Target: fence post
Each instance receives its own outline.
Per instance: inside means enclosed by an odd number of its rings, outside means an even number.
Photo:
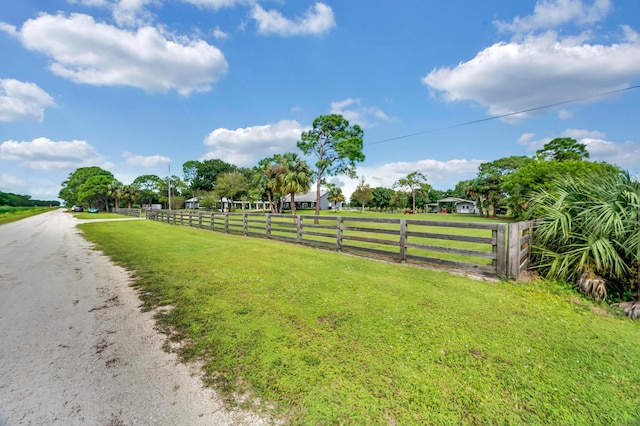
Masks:
[[[406,253],[407,247],[406,249],[407,235],[407,224],[406,219],[400,219],[400,232],[399,249],[400,263],[406,263]]]
[[[520,277],[520,270],[521,236],[521,230],[520,226],[521,222],[517,222],[509,225],[508,262],[508,278],[516,280]]]
[[[271,215],[272,214],[268,213],[266,215],[266,223],[265,227],[266,235],[267,238],[271,238]]]
[[[248,220],[247,216],[248,214],[243,212],[242,214],[243,216],[243,234],[246,236],[248,236],[248,224],[247,220]]]
[[[191,228],[192,224],[192,213],[193,212],[189,211],[188,222],[188,224]]]
[[[506,240],[506,224],[498,224],[496,230],[492,232],[494,234],[494,238],[495,242],[493,246],[492,250],[495,254],[496,258],[495,263],[497,276],[501,278],[507,276],[507,265]]]
[[[211,211],[210,214],[210,230],[213,231],[214,231],[214,224],[215,216],[213,211]]]
[[[341,215],[337,220],[337,232],[336,237],[337,249],[338,251],[342,251],[342,247],[344,228],[344,219]]]
[[[298,243],[301,243],[302,241],[302,218],[300,215],[296,215],[296,217],[294,218],[296,225],[297,236],[296,237]]]
[[[202,212],[198,212],[198,226],[201,230],[202,226]]]
[[[229,233],[229,213],[224,212],[225,218],[225,233]]]

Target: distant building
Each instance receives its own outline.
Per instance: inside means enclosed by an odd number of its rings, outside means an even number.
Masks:
[[[185,201],[185,208],[188,209],[199,209],[199,202],[198,198],[194,197],[192,198],[190,198]]]
[[[317,191],[311,191],[301,194],[295,194],[294,200],[296,205],[296,209],[315,209],[317,200]],[[342,203],[337,203],[337,206],[333,206],[334,203],[329,202],[328,197],[328,191],[321,192],[320,199],[320,210],[342,210]],[[283,206],[285,210],[291,210],[291,196],[287,195],[284,199],[284,204]]]
[[[440,213],[444,208],[441,206],[444,204],[454,204],[454,210],[456,213],[469,214],[474,214],[478,213],[475,201],[467,200],[459,198],[453,197],[450,197],[438,200],[437,207],[434,209],[436,213]],[[428,205],[433,209],[434,202]]]

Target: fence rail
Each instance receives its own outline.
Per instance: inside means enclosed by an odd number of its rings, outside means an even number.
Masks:
[[[153,210],[146,212],[146,219],[177,225],[187,226],[238,235],[266,238],[394,259],[401,262],[425,263],[434,264],[487,275],[517,279],[528,264],[531,222],[519,222],[514,224],[457,222],[405,219],[329,216],[251,213],[233,213]]]
[[[112,212],[122,215],[130,216],[140,218],[142,217],[142,210],[138,208],[137,209],[131,208],[132,209],[126,208],[114,208]]]

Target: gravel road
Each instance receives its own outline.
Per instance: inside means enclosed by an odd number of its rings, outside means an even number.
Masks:
[[[129,285],[129,274],[92,248],[75,227],[79,221],[63,210],[57,210],[16,222],[0,226],[0,425],[170,425],[253,425],[267,423],[250,413],[226,410],[214,392],[203,387],[198,367],[180,364],[175,356],[162,351],[163,336],[155,330],[152,314],[140,312],[138,295]]]

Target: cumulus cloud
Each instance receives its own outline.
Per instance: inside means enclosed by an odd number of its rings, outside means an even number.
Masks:
[[[258,23],[258,31],[263,34],[275,34],[283,36],[302,35],[321,35],[326,33],[336,25],[333,11],[330,7],[323,3],[317,3],[312,7],[307,10],[303,17],[292,20],[285,18],[279,11],[273,10],[266,11],[260,5],[255,3],[251,11],[251,17]]]
[[[640,78],[640,44],[637,33],[628,28],[625,40],[610,45],[590,44],[579,38],[561,38],[553,30],[541,35],[530,35],[520,42],[513,41],[497,43],[478,53],[474,58],[455,67],[435,69],[421,81],[430,89],[441,94],[445,101],[474,101],[487,107],[491,115],[498,116],[574,99],[583,99],[610,91],[629,87],[631,82]],[[521,114],[518,118],[523,118],[528,114]]]
[[[309,129],[294,120],[283,120],[276,123],[232,130],[224,128],[215,129],[204,139],[204,144],[214,148],[208,152],[200,159],[209,159],[218,158],[230,163],[242,166],[251,166],[261,159],[279,153],[296,150],[296,142],[300,139],[301,133]]]
[[[584,144],[590,156],[588,160],[595,161],[603,161],[608,163],[615,164],[623,168],[640,164],[640,143],[631,141],[617,142],[607,140],[604,132],[596,130],[574,129],[566,129],[557,136],[540,138],[535,138],[536,135],[532,133],[525,133],[519,138],[518,143],[526,147],[532,153],[544,147],[544,145],[557,137],[567,137],[575,139],[579,143]]]
[[[13,79],[0,79],[0,121],[10,122],[25,119],[35,119],[42,122],[44,118],[44,108],[55,106],[55,102],[51,96],[35,84],[28,82],[23,82]]]
[[[152,169],[160,166],[164,166],[171,163],[171,159],[167,157],[159,155],[147,156],[136,155],[130,152],[125,151],[122,155],[128,165],[140,167],[147,169]]]
[[[118,24],[122,26],[134,26],[141,25],[153,21],[153,16],[147,9],[148,4],[156,3],[156,0],[120,0],[113,5],[113,17]]]
[[[586,4],[581,0],[540,0],[535,5],[533,14],[528,16],[522,17],[518,16],[510,22],[496,21],[494,23],[500,30],[518,33],[525,33],[541,29],[547,29],[554,28],[569,23],[574,23],[578,25],[591,25],[603,19],[610,11],[612,7],[612,0],[594,0],[592,4]]]
[[[393,120],[378,107],[371,107],[363,106],[360,99],[348,98],[342,101],[332,102],[330,105],[330,112],[333,114],[340,114],[350,122],[350,124],[357,124],[364,128],[371,127],[377,122],[383,121],[388,122]]]
[[[5,192],[14,192],[17,188],[21,188],[26,186],[26,182],[23,180],[13,176],[6,173],[0,173],[0,190],[3,190]]]
[[[96,21],[88,15],[74,14],[68,16],[61,13],[55,15],[43,14],[24,23],[21,29],[14,33],[26,48],[43,53],[53,59],[50,70],[57,75],[77,83],[105,86],[130,86],[140,88],[148,92],[163,92],[174,90],[186,96],[193,92],[205,92],[211,90],[211,84],[219,79],[227,70],[227,63],[221,51],[201,40],[178,37],[149,26],[143,26],[134,31],[127,31]],[[6,25],[1,28],[7,31]]]
[[[111,166],[102,156],[98,154],[97,150],[87,142],[79,140],[55,142],[43,137],[28,141],[24,141],[20,142],[11,140],[0,143],[0,159],[11,160],[20,162],[22,166],[39,170],[57,170],[74,168],[88,166],[98,166],[107,168]]]
[[[225,40],[229,38],[230,37],[228,33],[226,32],[225,32],[218,27],[216,27],[212,32],[213,36],[218,40]]]

